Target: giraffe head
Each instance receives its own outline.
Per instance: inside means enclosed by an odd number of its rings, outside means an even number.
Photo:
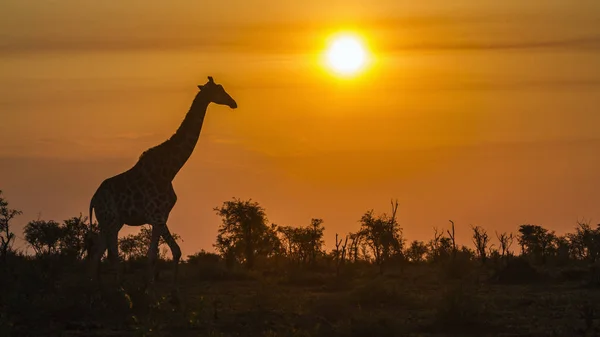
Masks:
[[[216,84],[211,76],[208,76],[208,82],[203,85],[198,85],[199,90],[200,88],[201,93],[206,94],[210,101],[210,102],[221,105],[226,105],[233,109],[237,108],[237,104],[233,98],[228,94],[220,84]]]

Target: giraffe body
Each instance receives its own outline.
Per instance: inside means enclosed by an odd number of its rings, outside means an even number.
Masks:
[[[171,182],[156,182],[136,172],[135,167],[127,171],[107,179],[102,182],[92,200],[90,210],[95,207],[97,222],[134,226],[141,226],[147,224],[156,224],[167,221],[169,215],[177,200],[175,192]],[[96,207],[96,205],[105,205],[105,207]]]
[[[209,76],[209,82],[202,86],[185,118],[178,130],[171,138],[159,145],[148,150],[141,155],[137,163],[129,170],[104,180],[97,189],[90,202],[90,222],[95,211],[100,233],[93,250],[92,259],[92,273],[97,277],[99,262],[108,248],[108,256],[118,273],[118,234],[123,225],[138,226],[148,224],[152,225],[152,239],[148,250],[149,268],[150,275],[153,275],[154,267],[158,251],[158,242],[161,237],[166,241],[173,255],[174,266],[174,280],[177,281],[177,268],[181,253],[180,248],[169,231],[167,224],[170,213],[178,200],[171,182],[190,156],[198,140],[208,105],[212,103],[227,105],[232,108],[237,108],[236,102],[218,85]]]

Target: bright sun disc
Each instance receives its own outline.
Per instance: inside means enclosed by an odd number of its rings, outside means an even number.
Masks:
[[[336,72],[345,75],[356,73],[358,71],[363,67],[366,61],[366,52],[361,42],[357,37],[351,36],[342,36],[333,40],[333,41],[327,51],[327,56],[326,54],[328,65]]]

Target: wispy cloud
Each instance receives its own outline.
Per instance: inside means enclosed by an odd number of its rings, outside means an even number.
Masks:
[[[416,43],[406,43],[401,41],[397,41],[390,43],[390,47],[395,50],[421,50],[425,51],[430,50],[495,50],[528,49],[559,49],[600,51],[600,35],[594,35],[590,36],[576,37],[557,39],[540,39],[536,40],[532,39],[519,41],[519,40],[496,42],[498,41],[452,41],[446,42],[436,41]]]
[[[136,157],[132,154],[138,152],[146,146],[152,146],[157,145],[168,137],[162,134],[146,133],[148,134],[116,134],[101,136],[70,137],[66,136],[47,137],[31,138],[21,141],[15,146],[14,142],[0,142],[0,155],[7,156],[56,157],[79,157],[85,154],[93,154],[93,157],[111,158],[126,157]],[[2,144],[10,144],[10,146],[2,146]]]
[[[209,142],[217,144],[231,145],[240,144],[241,142],[241,140],[233,138],[226,137],[210,136],[208,140]]]
[[[112,37],[106,38],[97,38],[65,39],[54,37],[42,37],[0,42],[0,55],[13,55],[43,52],[89,52],[112,51],[142,51],[165,50],[197,50],[205,52],[234,52],[257,53],[293,53],[302,52],[303,42],[285,41],[285,37],[274,33],[266,36],[261,40],[253,40],[249,39],[239,40],[234,37],[228,37],[218,40],[211,38],[178,38],[174,37],[162,38],[151,38],[133,37],[126,39]],[[429,41],[417,42],[405,41],[400,38],[385,43],[384,51],[434,51],[444,50],[448,51],[457,50],[465,51],[494,50],[543,49],[556,49],[590,51],[600,51],[600,35],[591,35],[557,39],[537,39],[506,41],[494,41],[489,37],[460,41]]]
[[[386,38],[381,41],[384,49],[389,51],[400,50],[498,50],[546,48],[563,49],[600,50],[600,30],[591,28],[576,28],[590,26],[590,22],[580,25],[575,19],[566,17],[552,18],[548,24],[548,17],[514,13],[509,17],[489,14],[439,15],[420,15],[356,19],[349,21],[329,21],[321,19],[254,23],[239,23],[228,25],[165,22],[161,23],[140,21],[139,27],[132,27],[126,23],[117,21],[107,24],[112,28],[105,31],[83,27],[76,31],[54,29],[44,30],[39,27],[27,30],[27,34],[20,34],[18,29],[5,34],[0,41],[0,55],[21,54],[46,52],[144,51],[167,50],[198,50],[204,52],[287,53],[307,52],[307,48],[314,48],[316,43],[326,34],[340,27],[348,27],[376,34],[384,31]],[[565,29],[556,29],[557,24]]]
[[[560,90],[597,90],[600,86],[600,78],[589,77],[591,78],[551,78],[531,80],[508,79],[489,81],[472,81],[456,80],[451,83],[439,83],[428,85],[412,83],[401,89],[411,91],[411,90],[420,91],[435,89],[435,90],[448,91],[456,90],[477,91],[517,90],[549,90],[553,91]]]

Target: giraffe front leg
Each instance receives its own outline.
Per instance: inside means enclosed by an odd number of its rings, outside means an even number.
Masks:
[[[171,251],[174,265],[173,274],[173,281],[175,285],[177,285],[178,279],[178,264],[182,254],[179,246],[176,241],[173,237],[168,228],[166,224],[161,226],[162,236],[165,241],[169,247]]]

